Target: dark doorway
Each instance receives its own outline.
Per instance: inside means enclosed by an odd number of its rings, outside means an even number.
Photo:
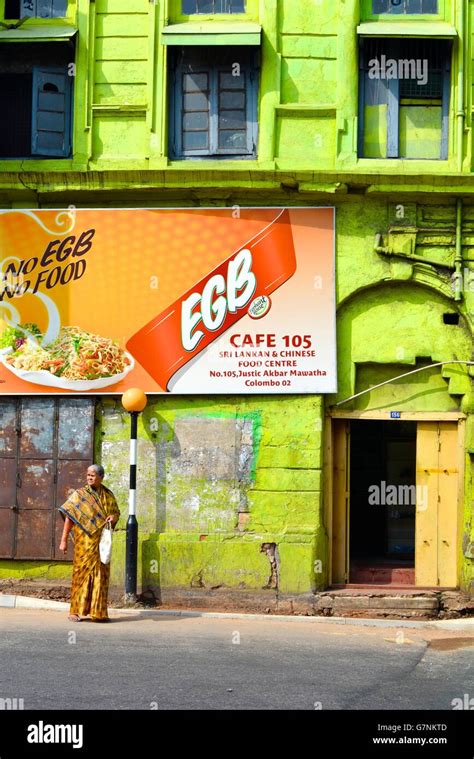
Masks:
[[[350,448],[350,573],[349,582],[357,584],[414,584],[415,528],[416,502],[416,422],[364,421],[351,421]]]

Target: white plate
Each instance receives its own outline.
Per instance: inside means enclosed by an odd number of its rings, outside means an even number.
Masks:
[[[103,389],[119,382],[123,380],[135,366],[135,360],[128,352],[124,352],[125,356],[129,359],[130,363],[122,373],[107,377],[95,380],[69,380],[59,376],[58,377],[46,370],[38,370],[34,371],[18,369],[9,364],[5,359],[12,350],[11,348],[0,350],[0,362],[17,377],[24,381],[44,386],[80,392]]]

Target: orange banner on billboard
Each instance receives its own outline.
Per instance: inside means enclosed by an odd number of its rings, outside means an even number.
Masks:
[[[336,386],[335,350],[334,209],[113,209],[54,211],[12,210],[0,211],[0,393],[119,393],[136,385],[151,393],[335,392]]]

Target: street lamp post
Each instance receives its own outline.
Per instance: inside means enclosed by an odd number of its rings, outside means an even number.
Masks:
[[[147,403],[147,396],[141,389],[131,388],[122,395],[122,404],[125,410],[130,413],[131,419],[130,452],[129,510],[126,531],[126,560],[125,583],[125,603],[135,603],[137,599],[137,566],[138,544],[138,523],[136,517],[136,483],[137,461],[137,440],[138,414],[143,411]]]

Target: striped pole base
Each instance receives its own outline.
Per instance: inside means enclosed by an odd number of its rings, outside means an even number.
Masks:
[[[137,565],[138,543],[138,523],[136,517],[136,480],[137,458],[137,438],[138,412],[131,412],[130,462],[129,514],[127,523],[126,534],[126,567],[125,590],[125,603],[135,603],[137,599]]]

